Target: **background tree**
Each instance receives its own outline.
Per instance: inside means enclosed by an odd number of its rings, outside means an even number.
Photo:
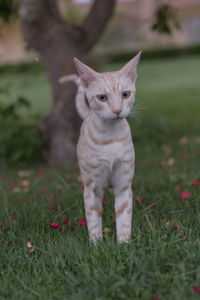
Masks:
[[[58,81],[61,76],[75,72],[73,62],[73,55],[82,58],[88,53],[98,40],[111,17],[117,0],[95,0],[92,5],[88,14],[79,26],[75,25],[71,22],[63,19],[59,12],[56,0],[0,0],[0,17],[6,21],[12,20],[12,17],[16,15],[17,10],[19,5],[19,14],[21,21],[23,34],[28,47],[35,49],[39,55],[47,73],[50,84],[52,89],[54,102],[51,110],[40,122],[40,130],[47,143],[46,161],[50,164],[62,164],[70,161],[75,158],[76,150],[75,142],[81,121],[75,110],[74,98],[76,87],[71,83],[60,85]],[[156,12],[155,19],[152,29],[162,33],[171,33],[171,28],[174,24],[177,28],[179,26],[173,8],[167,4],[160,6]]]
[[[62,18],[59,12],[56,0],[19,0],[19,14],[22,26],[23,35],[29,47],[33,48],[39,54],[48,76],[52,88],[54,103],[51,110],[42,120],[40,124],[40,129],[45,140],[48,146],[47,160],[49,164],[61,164],[69,162],[74,159],[76,154],[74,137],[78,132],[81,121],[76,112],[74,102],[75,86],[71,83],[60,85],[58,81],[61,76],[75,72],[73,62],[73,57],[76,56],[82,58],[88,53],[98,40],[105,27],[112,15],[116,0],[96,0],[94,1],[88,14],[80,26],[76,26]]]

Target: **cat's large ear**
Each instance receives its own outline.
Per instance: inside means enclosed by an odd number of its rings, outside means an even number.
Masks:
[[[140,59],[140,58],[142,51],[141,51],[132,59],[124,66],[118,71],[118,74],[122,76],[126,76],[130,78],[131,78],[132,81],[135,82],[137,77],[137,65]]]
[[[93,82],[94,80],[98,80],[97,79],[98,74],[93,69],[82,63],[79,59],[75,58],[74,57],[74,62],[76,69],[80,76],[81,80],[82,83],[85,88],[88,88],[89,84]]]

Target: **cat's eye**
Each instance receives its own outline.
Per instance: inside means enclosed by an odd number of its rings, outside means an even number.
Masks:
[[[107,95],[104,94],[100,94],[96,96],[98,100],[103,102],[107,101]]]
[[[123,91],[122,94],[122,98],[124,99],[128,99],[130,96],[131,92],[129,91]]]

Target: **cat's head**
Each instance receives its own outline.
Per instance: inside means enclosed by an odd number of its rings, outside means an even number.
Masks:
[[[112,120],[126,118],[130,112],[135,99],[135,94],[136,90],[135,86],[137,75],[136,69],[140,58],[141,51],[123,67],[119,71],[113,72],[98,73],[91,68],[84,64],[76,58],[74,58],[74,62],[77,70],[80,75],[81,81],[85,89],[90,108],[92,110],[100,117],[107,120],[109,119]]]

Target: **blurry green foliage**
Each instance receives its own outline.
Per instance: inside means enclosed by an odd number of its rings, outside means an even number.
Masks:
[[[168,4],[163,4],[157,9],[155,17],[156,18],[156,22],[152,25],[152,30],[158,31],[160,33],[167,34],[171,34],[173,26],[176,28],[180,29],[180,25],[178,21],[175,9],[170,5]]]
[[[30,104],[28,100],[23,97],[19,97],[13,102],[9,102],[1,101],[0,104],[0,162],[9,165],[29,164],[33,164],[41,158],[41,152],[43,147],[43,143],[40,136],[38,129],[38,120],[33,118],[31,120],[23,119],[20,115],[19,110],[24,109],[30,109]],[[4,87],[0,89],[0,95],[6,95],[9,100],[9,90]]]
[[[11,0],[0,0],[0,19],[7,22],[10,21],[13,17],[17,16],[18,5],[17,1]]]
[[[199,55],[200,51],[200,45],[196,44],[198,45],[175,47],[153,48],[145,49],[142,53],[142,60],[156,59],[161,58],[166,58],[179,57],[187,55]],[[115,63],[120,62],[124,63],[129,60],[139,52],[137,51],[129,50],[131,51],[114,51],[106,52],[106,54],[102,54],[97,56],[93,55],[92,58],[94,62],[96,61],[101,66],[106,63]]]
[[[82,20],[84,15],[83,11],[79,8],[75,6],[69,6],[67,10],[63,16],[64,19],[71,23],[75,25],[79,25],[80,24]]]

